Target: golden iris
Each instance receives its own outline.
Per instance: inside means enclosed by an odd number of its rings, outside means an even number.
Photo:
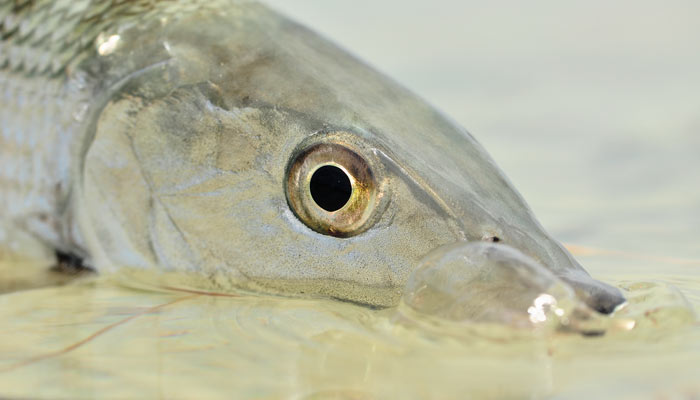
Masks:
[[[287,169],[286,190],[287,201],[297,217],[309,227],[320,233],[340,237],[349,237],[362,232],[371,226],[375,219],[373,217],[383,196],[379,186],[377,177],[366,158],[360,155],[360,150],[354,147],[350,141],[342,141],[343,135],[337,134],[333,136],[325,136],[325,140],[306,145],[293,156]]]

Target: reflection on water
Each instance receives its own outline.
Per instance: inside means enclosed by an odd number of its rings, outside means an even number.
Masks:
[[[661,388],[693,388],[695,367],[700,359],[700,331],[691,306],[677,288],[638,276],[634,282],[620,282],[630,303],[607,322],[618,327],[594,337],[548,328],[525,332],[499,324],[430,320],[401,308],[377,310],[335,301],[282,298],[250,294],[218,295],[171,291],[143,291],[127,288],[105,277],[91,278],[70,286],[14,293],[0,296],[0,390],[3,396],[81,398],[107,394],[111,397],[216,398],[244,397],[248,398],[351,399],[397,398],[462,398],[465,392],[481,398],[519,398],[556,393],[589,398],[589,384],[604,393],[627,393],[631,388],[620,384],[619,378],[639,380],[633,390]],[[663,359],[665,372],[659,375],[655,364]]]
[[[374,310],[340,302],[251,295],[223,296],[181,292],[140,290],[120,285],[107,277],[91,278],[71,286],[40,289],[0,296],[0,397],[91,398],[105,396],[116,398],[404,399],[523,398],[553,395],[561,399],[616,398],[700,398],[697,367],[700,363],[700,328],[693,310],[700,306],[700,212],[697,94],[700,86],[696,15],[690,4],[659,7],[627,1],[600,8],[579,5],[570,9],[551,2],[508,8],[442,0],[427,13],[411,2],[361,2],[376,11],[371,16],[354,2],[337,2],[328,10],[312,1],[272,1],[330,34],[432,100],[474,131],[522,192],[553,236],[578,245],[570,248],[593,276],[623,288],[629,304],[604,322],[604,335],[589,336],[552,329],[516,330],[499,323],[430,319],[405,304],[396,309]],[[0,257],[0,274],[26,280],[34,269],[18,261]]]

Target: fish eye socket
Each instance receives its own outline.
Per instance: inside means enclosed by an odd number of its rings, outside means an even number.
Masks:
[[[349,145],[335,142],[315,143],[300,151],[292,158],[288,167],[285,188],[288,204],[297,217],[310,228],[320,233],[338,237],[347,237],[356,235],[368,229],[373,223],[381,196],[377,178],[368,161]]]

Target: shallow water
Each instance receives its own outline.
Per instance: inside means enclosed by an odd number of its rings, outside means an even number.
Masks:
[[[255,295],[217,296],[179,292],[150,292],[128,288],[106,278],[88,279],[77,285],[22,292],[0,297],[0,387],[6,397],[87,398],[97,397],[222,398],[299,398],[371,399],[376,398],[462,398],[466,392],[478,398],[538,398],[553,394],[562,398],[587,398],[604,395],[620,398],[658,397],[663,394],[698,396],[697,366],[700,361],[700,328],[690,306],[677,289],[663,282],[671,277],[634,274],[634,282],[619,282],[631,302],[602,337],[562,333],[546,328],[527,332],[487,324],[452,324],[427,321],[403,307],[378,311],[345,303],[322,300],[289,299]],[[697,308],[699,290],[697,279],[682,289]]]
[[[335,2],[331,10],[316,2],[279,0],[270,2],[323,31],[423,95],[468,127],[491,153],[554,236],[565,242],[593,276],[622,287],[630,304],[615,315],[603,336],[564,334],[548,327],[522,332],[496,325],[444,323],[422,319],[403,307],[378,311],[340,302],[281,298],[243,293],[234,297],[170,291],[147,291],[127,287],[115,278],[90,278],[70,286],[33,290],[0,296],[0,397],[87,398],[91,397],[356,399],[571,398],[700,398],[700,327],[694,310],[700,306],[700,135],[700,53],[696,52],[700,29],[693,21],[699,6],[689,2],[672,2],[664,6],[635,2],[568,7],[552,2],[508,7],[439,1],[428,6],[402,2]],[[30,265],[4,259],[0,271],[22,271]]]

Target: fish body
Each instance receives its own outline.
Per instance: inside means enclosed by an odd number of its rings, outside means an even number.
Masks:
[[[221,290],[240,288],[295,295],[320,295],[380,306],[396,305],[409,276],[421,258],[435,248],[455,242],[493,240],[517,248],[572,285],[592,307],[608,313],[625,300],[615,288],[592,279],[561,245],[550,238],[486,152],[469,133],[406,89],[318,35],[254,1],[220,0],[198,1],[37,1],[4,1],[0,7],[2,41],[0,49],[0,185],[0,220],[25,230],[57,250],[84,258],[96,270],[166,271],[204,278],[198,284]]]

